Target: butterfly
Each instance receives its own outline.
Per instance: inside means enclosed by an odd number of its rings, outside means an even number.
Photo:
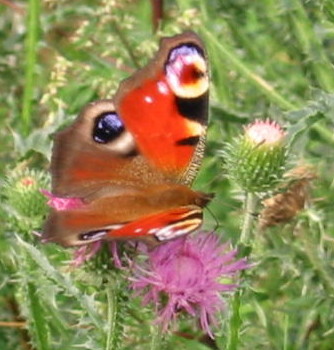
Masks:
[[[212,195],[192,190],[190,186],[199,168],[204,151],[208,114],[209,80],[207,55],[202,41],[195,32],[188,31],[181,34],[161,39],[159,50],[150,62],[121,83],[113,99],[105,99],[88,104],[70,126],[56,134],[51,158],[52,194],[63,198],[79,198],[84,205],[64,210],[51,210],[44,227],[42,238],[46,241],[56,242],[64,246],[76,246],[103,239],[134,239],[161,242],[192,232],[201,226],[203,218],[203,208],[212,199]]]

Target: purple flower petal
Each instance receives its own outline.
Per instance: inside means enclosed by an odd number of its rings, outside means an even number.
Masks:
[[[158,311],[157,321],[161,323],[164,330],[177,316],[181,309],[194,317],[198,317],[203,330],[213,337],[210,325],[217,325],[217,313],[224,310],[224,302],[220,293],[233,291],[237,286],[236,284],[220,282],[226,277],[229,281],[239,271],[249,267],[245,259],[235,260],[236,250],[228,250],[229,244],[220,244],[219,236],[213,233],[202,233],[191,235],[170,241],[147,252],[147,260],[144,266],[135,265],[135,277],[131,279],[133,289],[138,293],[142,294],[144,303],[153,303]]]
[[[102,243],[101,241],[96,241],[78,248],[74,253],[74,257],[71,264],[74,267],[78,267],[90,259],[101,249]]]

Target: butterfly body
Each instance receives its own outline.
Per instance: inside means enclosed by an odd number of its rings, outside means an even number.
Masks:
[[[174,37],[163,39],[159,51],[154,59],[145,67],[121,83],[113,100],[102,100],[89,104],[81,113],[72,125],[56,135],[51,164],[53,194],[60,197],[82,199],[82,205],[77,208],[51,212],[44,228],[44,238],[67,246],[85,244],[98,239],[152,239],[162,241],[193,231],[202,224],[202,209],[212,197],[210,195],[191,190],[189,186],[195,176],[203,155],[208,106],[208,82],[207,61],[202,42],[195,33],[187,32]]]

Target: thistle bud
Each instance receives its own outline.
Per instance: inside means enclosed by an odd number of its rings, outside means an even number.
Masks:
[[[48,187],[49,181],[46,175],[42,172],[26,169],[27,170],[13,171],[8,175],[4,185],[4,194],[8,204],[14,211],[14,212],[20,216],[30,218],[42,217],[46,211],[46,201],[39,189]]]
[[[280,126],[276,122],[268,120],[257,120],[245,127],[244,134],[228,145],[224,154],[226,158],[226,167],[230,178],[237,183],[243,189],[248,192],[263,192],[273,188],[282,177],[285,167],[287,156],[287,148],[285,144],[285,133]]]

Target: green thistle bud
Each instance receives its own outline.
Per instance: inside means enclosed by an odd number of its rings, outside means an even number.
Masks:
[[[5,195],[7,204],[20,216],[31,218],[42,217],[46,212],[46,199],[39,190],[49,186],[49,180],[45,173],[27,169],[24,170],[13,170],[7,177],[4,186],[4,195]]]
[[[281,127],[276,122],[268,120],[258,120],[245,127],[244,134],[228,145],[224,154],[226,158],[226,167],[230,178],[237,183],[243,189],[248,192],[263,192],[273,188],[282,177],[285,170],[285,166],[287,157],[287,148],[285,145],[285,134]]]

